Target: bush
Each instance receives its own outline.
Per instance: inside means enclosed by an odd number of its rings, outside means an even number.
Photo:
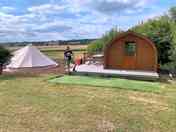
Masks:
[[[173,50],[175,47],[174,35],[172,30],[173,26],[172,22],[169,18],[168,16],[162,16],[155,19],[151,20],[150,20],[144,23],[145,24],[138,25],[133,28],[132,27],[133,31],[140,33],[146,36],[152,40],[156,45],[158,52],[158,63],[163,66],[164,65],[168,64],[172,62],[172,58],[171,57],[173,54]]]
[[[172,50],[172,55],[170,56],[171,62],[167,63],[163,65],[161,65],[161,69],[163,69],[171,71],[176,71],[176,50],[174,47]]]
[[[122,31],[118,30],[116,29],[118,28],[114,28],[112,29],[104,35],[102,36],[103,37],[95,41],[90,44],[89,45],[87,49],[88,53],[93,54],[101,53],[105,50],[104,49],[108,43],[109,44],[115,37],[116,39],[117,35]]]
[[[87,51],[88,49],[88,53],[93,53],[91,54],[97,53],[101,53],[102,52],[104,47],[103,43],[101,39],[100,39],[98,40],[97,40],[93,42],[89,45]]]
[[[3,47],[1,45],[0,47],[0,73],[1,75],[3,66],[9,62],[12,55],[11,55],[10,51],[9,51]]]

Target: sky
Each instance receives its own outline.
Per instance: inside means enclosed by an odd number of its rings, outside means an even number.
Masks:
[[[11,42],[34,41],[62,40],[78,39],[97,38],[102,36],[105,32],[109,31],[112,27],[117,27],[123,30],[126,30],[135,25],[139,23],[163,14],[167,13],[168,9],[176,4],[176,0],[0,0],[0,42]]]

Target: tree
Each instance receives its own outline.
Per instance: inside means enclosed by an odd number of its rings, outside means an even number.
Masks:
[[[176,6],[175,6],[171,8],[170,8],[169,12],[171,19],[175,21],[176,23]]]
[[[158,52],[158,60],[159,64],[164,65],[169,63],[172,62],[171,55],[172,57],[172,51],[175,47],[174,35],[173,32],[172,28],[172,23],[168,16],[165,15],[152,20],[150,20],[144,23],[145,24],[138,25],[132,28],[133,31],[140,33],[146,36],[152,40],[156,45]]]
[[[3,47],[1,45],[0,48],[0,74],[2,74],[3,66],[8,63],[12,55],[11,55],[10,51],[9,51]]]
[[[171,25],[173,40],[173,44],[174,44],[172,49],[171,50],[171,54],[173,55],[170,56],[171,62],[166,65],[166,68],[171,70],[175,71],[176,67],[176,21],[171,21]]]
[[[97,53],[99,53],[103,52],[103,51],[107,44],[108,44],[115,38],[116,38],[117,35],[121,32],[123,31],[121,31],[116,28],[112,28],[111,30],[103,35],[102,38],[99,39],[95,41],[90,44],[89,44],[88,48],[88,52],[92,54]]]

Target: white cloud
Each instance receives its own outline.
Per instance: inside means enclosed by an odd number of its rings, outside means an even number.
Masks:
[[[59,5],[55,4],[57,5],[53,4],[42,4],[44,5],[35,6],[28,8],[28,11],[34,13],[38,13],[42,14],[49,13],[55,13],[59,11],[62,11],[67,8],[63,5]]]
[[[155,7],[151,6],[148,0],[86,0],[61,0],[61,2],[55,2],[58,0],[53,0],[53,2],[48,2],[48,3],[36,6],[31,6],[25,9],[25,14],[18,14],[10,13],[10,10],[13,12],[13,8],[8,7],[4,7],[4,10],[5,11],[0,10],[0,34],[1,38],[0,41],[25,41],[33,40],[37,41],[42,40],[49,40],[68,39],[91,38],[95,38],[99,37],[107,31],[111,29],[112,27],[117,26],[122,29],[127,29],[143,20],[162,14],[165,10],[159,9]],[[146,7],[148,8],[149,13],[146,11]],[[7,13],[5,10],[9,10]]]
[[[1,8],[0,6],[0,11],[6,13],[10,13],[16,10],[14,7],[6,6],[2,6]]]
[[[76,12],[83,11],[81,10],[97,11],[101,13],[110,14],[127,13],[130,11],[131,12],[136,12],[142,9],[147,4],[147,0],[115,0],[83,0],[75,0],[69,1],[71,0],[66,0],[71,6],[72,4],[72,10]]]

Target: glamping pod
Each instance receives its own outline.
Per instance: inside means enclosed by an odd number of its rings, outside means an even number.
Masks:
[[[129,32],[125,32],[119,35],[110,43],[109,43],[105,49],[104,54],[104,68],[107,69],[130,70],[133,70],[152,71],[156,72],[157,70],[157,50],[154,43],[146,37],[139,34],[135,33],[131,31],[127,31]]]

